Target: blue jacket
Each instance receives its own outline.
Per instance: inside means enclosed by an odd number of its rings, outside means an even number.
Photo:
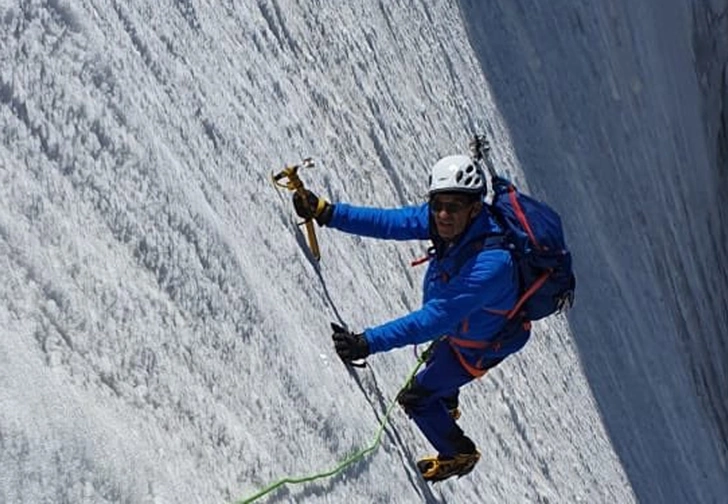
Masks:
[[[446,335],[460,339],[482,342],[493,341],[505,324],[505,317],[485,310],[506,311],[513,307],[518,297],[518,284],[516,268],[510,252],[503,249],[484,249],[471,256],[458,269],[456,264],[464,259],[463,250],[487,234],[497,234],[503,231],[485,206],[457,242],[447,249],[431,258],[424,278],[422,307],[417,311],[378,326],[367,328],[364,333],[371,353],[386,351],[398,347],[426,342]],[[435,235],[428,204],[392,209],[358,207],[338,202],[334,207],[330,227],[353,234],[383,239],[406,240],[416,239],[423,240],[430,239]],[[507,343],[484,350],[461,348],[462,352],[472,363],[481,358],[499,358],[518,350],[527,342],[530,332],[522,331],[517,337],[509,339]]]

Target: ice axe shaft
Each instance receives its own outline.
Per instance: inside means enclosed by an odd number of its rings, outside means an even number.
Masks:
[[[297,193],[305,204],[313,215],[313,211],[310,207],[303,182],[298,175],[298,171],[300,167],[310,168],[314,166],[314,161],[310,158],[306,158],[300,164],[287,166],[280,172],[272,175],[272,180],[275,185]],[[310,250],[317,261],[320,260],[320,250],[312,219],[308,219],[302,223],[305,227]]]

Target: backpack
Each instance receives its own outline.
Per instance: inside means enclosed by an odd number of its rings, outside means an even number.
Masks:
[[[510,319],[517,319],[521,321],[533,321],[541,319],[572,306],[574,301],[575,279],[572,267],[571,255],[566,246],[560,216],[548,205],[518,191],[516,187],[508,180],[498,176],[492,176],[494,196],[490,209],[505,231],[504,235],[485,239],[481,248],[508,248],[514,257],[519,277],[519,297],[515,306],[506,316]]]
[[[464,248],[454,260],[455,266],[448,276],[455,276],[466,262],[483,250],[503,248],[511,252],[517,269],[519,282],[519,296],[513,308],[502,314],[510,321],[503,333],[509,333],[521,327],[530,327],[529,322],[541,319],[571,307],[574,301],[575,280],[570,252],[566,247],[561,219],[557,212],[546,204],[522,193],[507,179],[495,175],[491,177],[494,193],[493,202],[487,207],[504,230],[503,234],[483,235],[473,240],[469,246]],[[413,266],[429,259],[434,251],[430,250],[428,256],[413,262]]]

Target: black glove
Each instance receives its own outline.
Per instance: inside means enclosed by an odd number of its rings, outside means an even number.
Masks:
[[[363,334],[355,334],[340,326],[331,322],[331,327],[333,331],[332,337],[334,341],[335,349],[340,358],[346,363],[350,363],[352,361],[366,358],[370,354],[368,342]]]
[[[323,198],[306,189],[301,190],[293,193],[293,202],[295,210],[298,216],[306,220],[315,219],[319,226],[324,226],[328,224],[333,214],[333,205]],[[300,192],[303,192],[305,196],[301,196]]]

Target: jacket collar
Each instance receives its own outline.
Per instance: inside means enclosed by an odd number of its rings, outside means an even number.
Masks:
[[[475,240],[503,232],[492,214],[488,205],[484,203],[481,210],[470,222],[464,231],[455,240],[445,241],[437,235],[433,216],[431,214],[429,223],[430,235],[438,259],[442,259],[446,255],[452,255]]]

